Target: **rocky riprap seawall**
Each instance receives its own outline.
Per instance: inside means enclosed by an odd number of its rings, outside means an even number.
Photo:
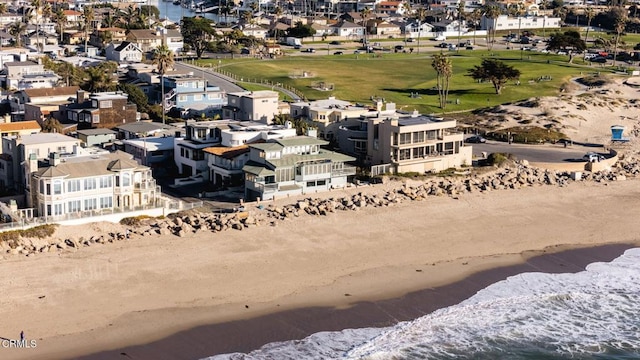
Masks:
[[[388,207],[409,201],[423,201],[432,196],[446,196],[457,198],[467,193],[495,191],[535,186],[564,186],[573,182],[589,182],[606,183],[634,178],[640,174],[640,160],[633,158],[619,160],[611,170],[596,172],[583,172],[580,177],[576,177],[575,173],[549,170],[529,166],[526,161],[519,161],[508,167],[500,168],[488,174],[438,178],[431,178],[419,183],[415,180],[413,185],[406,184],[380,194],[368,194],[365,190],[353,195],[334,198],[306,198],[287,205],[277,206],[273,204],[253,207],[247,211],[231,214],[220,214],[192,211],[174,214],[162,219],[152,218],[140,221],[140,225],[123,227],[121,231],[97,235],[88,238],[48,239],[21,239],[10,244],[4,243],[0,244],[6,254],[33,256],[39,253],[46,253],[66,251],[75,251],[81,248],[125,241],[134,241],[138,238],[161,235],[173,235],[179,237],[188,237],[192,234],[205,233],[216,233],[231,230],[241,231],[246,228],[257,226],[277,226],[281,221],[307,215],[314,216],[322,216],[341,211],[357,211],[365,208]]]

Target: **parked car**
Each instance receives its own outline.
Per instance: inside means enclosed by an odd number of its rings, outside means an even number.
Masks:
[[[315,51],[315,49],[313,48],[306,48],[301,51],[303,52],[314,53]]]
[[[470,143],[486,143],[486,139],[479,135],[474,135],[465,139],[465,142]]]
[[[413,42],[416,40],[413,38],[407,38],[406,41],[409,42]]]
[[[397,45],[393,48],[397,51],[399,51],[404,50],[404,46],[402,45]]]
[[[444,42],[440,44],[437,46],[440,48],[448,48],[449,46],[449,44]]]
[[[332,45],[339,45],[343,44],[339,41],[334,41],[336,40],[332,41],[329,43]]]
[[[464,48],[467,50],[472,50],[475,48],[473,46],[469,45]]]
[[[294,49],[298,50],[302,48],[302,46],[300,45],[294,45]]]
[[[336,55],[343,55],[343,51],[337,51],[332,54]]]
[[[598,162],[605,159],[605,157],[598,153],[592,152],[588,152],[583,156],[583,160],[587,161],[588,162]]]

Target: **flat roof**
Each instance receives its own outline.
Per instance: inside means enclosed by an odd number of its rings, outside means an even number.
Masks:
[[[174,137],[170,136],[162,137],[149,137],[137,139],[122,140],[122,144],[128,144],[136,147],[143,148],[149,151],[164,150],[172,150],[174,147]]]
[[[114,131],[109,129],[99,128],[97,129],[91,129],[77,130],[78,135],[79,134],[86,135],[95,135],[116,134],[118,133]]]
[[[61,142],[65,141],[72,142],[80,142],[80,140],[69,136],[57,133],[39,133],[35,134],[22,135],[20,136],[22,144],[29,145],[46,143]]]

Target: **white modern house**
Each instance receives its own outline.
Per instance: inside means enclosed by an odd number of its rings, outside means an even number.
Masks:
[[[271,124],[275,115],[279,115],[278,93],[270,90],[262,90],[258,91],[249,91],[230,93],[227,94],[227,105],[223,107],[223,118],[234,120],[248,120],[261,122],[267,124]]]
[[[355,167],[345,164],[356,159],[346,155],[322,149],[321,144],[326,146],[327,142],[314,137],[304,136],[293,137],[249,145],[249,159],[243,168],[245,180],[245,199],[254,200],[259,198],[264,200],[271,199],[276,196],[296,195],[329,190],[333,188],[341,188],[347,185],[347,177],[356,173]]]

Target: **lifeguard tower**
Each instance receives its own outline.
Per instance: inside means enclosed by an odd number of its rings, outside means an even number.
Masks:
[[[625,128],[624,126],[619,125],[618,125],[611,126],[612,137],[611,140],[613,142],[628,142],[629,138],[628,137],[624,137],[623,135]]]

